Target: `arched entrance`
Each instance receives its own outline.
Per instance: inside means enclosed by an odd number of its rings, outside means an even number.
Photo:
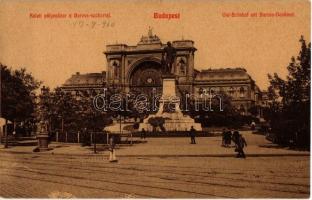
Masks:
[[[144,61],[136,66],[130,76],[130,91],[137,93],[149,95],[149,96],[156,93],[156,94],[160,94],[162,89],[162,81],[161,74],[162,76],[161,66],[160,64],[154,61]]]

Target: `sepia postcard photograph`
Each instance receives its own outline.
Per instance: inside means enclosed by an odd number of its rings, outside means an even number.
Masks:
[[[311,2],[307,0],[145,0],[0,0],[0,198],[36,198],[53,199],[74,198],[83,199],[159,198],[192,199],[265,198],[310,199],[310,149],[311,21]]]

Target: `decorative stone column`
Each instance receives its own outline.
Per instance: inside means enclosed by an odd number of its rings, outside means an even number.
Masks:
[[[39,122],[37,124],[36,137],[38,140],[38,145],[36,149],[40,152],[49,150],[48,145],[48,137],[49,139],[48,130],[48,124],[47,115],[48,109],[46,104],[48,100],[48,97],[49,89],[45,87],[44,87],[42,88],[41,89],[41,93],[38,100],[39,100],[37,110],[37,118]]]
[[[49,150],[48,145],[48,137],[49,137],[48,135],[47,122],[43,121],[40,121],[37,128],[37,134],[36,138],[38,139],[38,148],[40,152]]]

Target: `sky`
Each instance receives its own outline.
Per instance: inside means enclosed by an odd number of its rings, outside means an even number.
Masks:
[[[256,0],[252,1],[242,0],[205,0],[191,1],[163,0],[145,1],[141,0],[125,1],[120,0],[114,1],[110,0],[104,1],[95,0],[87,1],[76,0],[68,1],[63,0],[41,1],[34,1],[0,0],[0,62],[14,69],[24,67],[47,86],[53,88],[62,84],[73,74],[77,72],[83,73],[100,72],[106,70],[106,61],[104,53],[107,44],[122,43],[135,46],[139,41],[142,35],[147,35],[148,27],[152,27],[153,31],[163,42],[184,39],[194,40],[196,49],[195,58],[195,68],[199,70],[211,68],[244,67],[261,89],[266,89],[268,85],[267,74],[276,72],[285,78],[287,71],[287,66],[292,56],[298,55],[300,48],[299,38],[302,34],[310,43],[310,2],[305,0]],[[85,19],[69,18],[32,18],[30,14],[40,14],[44,15],[62,13],[67,15],[77,13],[81,14],[110,13],[110,18]],[[180,19],[153,19],[154,12],[163,13],[180,13]],[[259,13],[275,13],[280,12],[294,13],[288,17],[260,17]],[[232,17],[231,13],[243,13],[248,12],[248,17]],[[257,17],[251,17],[251,13],[257,13]],[[230,17],[224,17],[224,13],[230,14]],[[110,26],[103,26],[106,22]]]

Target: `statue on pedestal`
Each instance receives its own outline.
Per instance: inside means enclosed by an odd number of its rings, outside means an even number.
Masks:
[[[172,66],[174,62],[176,55],[176,49],[172,46],[171,42],[167,42],[167,46],[165,47],[163,52],[162,55],[162,66],[166,75],[172,75]]]
[[[38,124],[37,133],[42,134],[43,133],[47,133],[48,131],[48,122],[46,121],[41,120]]]

